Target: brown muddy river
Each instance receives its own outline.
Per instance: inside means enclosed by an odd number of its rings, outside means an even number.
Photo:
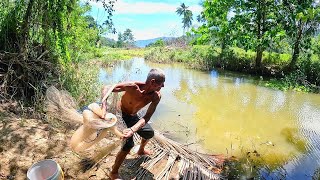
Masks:
[[[145,81],[148,71],[154,67],[162,68],[166,74],[165,86],[162,90],[162,99],[156,111],[151,120],[151,125],[156,129],[166,133],[170,137],[198,151],[214,154],[223,154],[229,156],[234,156],[245,161],[243,169],[239,174],[238,178],[258,177],[264,179],[312,179],[320,170],[320,95],[295,92],[284,92],[263,87],[258,85],[261,79],[239,74],[215,70],[206,72],[191,70],[178,65],[151,64],[140,58],[130,60],[120,62],[111,69],[100,69],[99,81],[105,84],[110,84],[126,80]]]

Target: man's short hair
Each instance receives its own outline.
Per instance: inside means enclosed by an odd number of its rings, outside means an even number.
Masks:
[[[150,70],[148,74],[146,82],[148,82],[153,79],[155,79],[157,83],[158,82],[163,82],[165,80],[165,76],[164,71],[158,68],[154,68]]]

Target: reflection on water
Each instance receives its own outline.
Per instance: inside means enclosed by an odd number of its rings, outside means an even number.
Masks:
[[[320,95],[277,91],[255,85],[259,81],[249,77],[233,73],[213,71],[202,72],[186,69],[178,65],[153,64],[145,63],[143,59],[133,59],[135,60],[121,62],[112,69],[101,70],[100,80],[105,83],[113,83],[125,80],[131,80],[144,81],[151,67],[160,67],[166,72],[166,81],[165,86],[162,90],[162,99],[152,119],[153,127],[169,134],[174,138],[186,144],[193,144],[189,147],[209,153],[232,155],[239,157],[247,156],[253,152],[266,164],[265,168],[260,169],[260,175],[267,179],[277,178],[281,174],[286,174],[285,178],[298,179],[310,179],[320,164]]]

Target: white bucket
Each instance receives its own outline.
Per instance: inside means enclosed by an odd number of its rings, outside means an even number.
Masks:
[[[45,159],[32,165],[28,170],[27,173],[27,178],[30,180],[62,180],[64,179],[62,170],[58,163],[57,163],[53,160],[49,159]]]

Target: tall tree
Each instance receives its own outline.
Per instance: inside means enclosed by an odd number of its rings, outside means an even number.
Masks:
[[[88,21],[86,21],[85,14],[89,9],[87,4],[84,5],[80,0],[41,0],[16,1],[6,0],[0,2],[0,51],[11,52],[0,60],[0,67],[1,73],[8,75],[4,81],[0,81],[1,86],[0,97],[12,97],[14,96],[20,99],[34,100],[39,91],[43,87],[37,87],[45,85],[48,79],[53,77],[54,66],[60,67],[63,66],[67,67],[73,61],[77,61],[80,53],[90,50],[90,46],[95,45],[97,32],[96,28],[88,28]],[[112,16],[114,1],[98,0],[103,3],[106,11]]]
[[[133,44],[134,40],[134,37],[132,33],[132,30],[128,29],[126,29],[123,34],[123,39],[125,43],[129,44]]]
[[[272,0],[258,0],[254,1],[240,0],[236,0],[234,6],[235,16],[231,18],[232,23],[234,28],[233,28],[236,32],[236,37],[238,41],[248,49],[255,49],[256,53],[255,65],[257,69],[261,67],[263,51],[270,45],[270,43],[279,32],[281,32],[281,28],[276,21],[276,17],[275,13],[277,10],[276,1]]]
[[[193,15],[192,11],[188,9],[189,7],[184,4],[183,2],[180,6],[180,7],[177,8],[176,12],[179,16],[183,16],[182,19],[183,26],[184,32],[185,34],[185,30],[190,28],[192,24],[193,16]]]
[[[278,18],[284,27],[287,34],[292,42],[292,58],[290,63],[288,67],[291,69],[296,65],[300,52],[303,39],[307,38],[314,34],[319,28],[320,18],[320,12],[319,3],[314,0],[283,0],[281,6],[282,4],[282,10],[278,14]]]
[[[124,41],[124,40],[123,36],[121,32],[119,32],[118,35],[117,47],[123,47]]]
[[[202,19],[201,21],[205,23],[196,31],[195,32],[200,34],[202,35],[198,40],[205,42],[212,41],[213,38],[217,39],[219,44],[221,45],[222,51],[225,49],[228,42],[230,40],[231,28],[228,18],[229,12],[230,12],[234,2],[233,0],[215,0],[211,1],[206,1],[202,3],[204,8],[204,10],[201,14]]]
[[[86,15],[88,16],[85,16],[85,20],[86,20],[88,24],[88,28],[97,28],[98,25],[94,18],[90,15]]]

